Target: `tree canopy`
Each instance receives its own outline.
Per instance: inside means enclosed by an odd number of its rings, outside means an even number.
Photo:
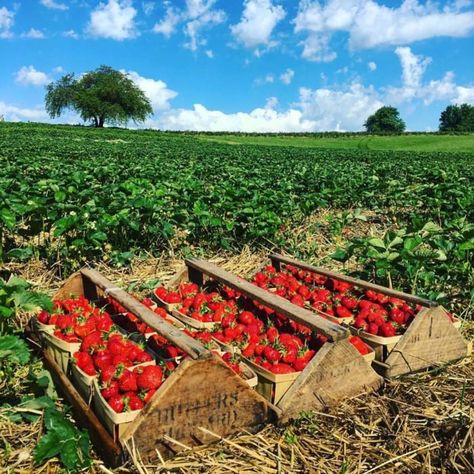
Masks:
[[[453,131],[462,132],[474,132],[474,106],[466,103],[459,105],[450,105],[441,113],[439,129],[442,132],[449,132]]]
[[[402,118],[400,117],[398,109],[390,106],[384,106],[380,108],[373,114],[368,117],[364,125],[368,133],[400,133],[405,131],[406,125]]]
[[[95,70],[86,73],[79,78],[75,78],[74,74],[67,74],[55,82],[50,83],[47,87],[47,91],[45,99],[46,109],[49,115],[53,118],[60,116],[67,109],[71,109],[77,112],[84,121],[91,121],[95,127],[103,127],[105,123],[116,124],[124,124],[129,120],[136,122],[142,122],[153,112],[150,101],[143,92],[127,75],[108,66],[101,66]]]

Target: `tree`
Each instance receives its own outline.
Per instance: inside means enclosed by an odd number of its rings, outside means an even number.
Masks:
[[[450,105],[441,113],[439,130],[442,132],[458,131],[463,132],[474,132],[474,106],[464,103],[460,105]]]
[[[152,112],[151,103],[144,93],[127,75],[108,66],[101,66],[95,70],[88,72],[76,80],[74,74],[67,74],[57,81],[48,85],[45,99],[46,109],[48,113],[52,118],[60,116],[65,109],[71,109],[77,112],[84,121],[92,121],[95,127],[103,127],[105,123],[118,124],[124,124],[131,119],[136,123],[144,121]]]
[[[374,114],[368,117],[364,125],[368,133],[400,133],[404,132],[406,127],[405,123],[399,114],[399,112],[396,108],[389,106],[383,106],[377,110]]]

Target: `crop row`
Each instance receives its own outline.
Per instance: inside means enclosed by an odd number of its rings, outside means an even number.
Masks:
[[[434,154],[403,152],[301,149],[288,147],[235,146],[202,141],[193,137],[144,131],[103,130],[99,132],[81,127],[57,127],[29,124],[0,124],[0,187],[1,259],[26,259],[36,256],[52,262],[61,261],[66,272],[88,261],[106,258],[122,264],[134,253],[143,250],[158,252],[171,246],[214,248],[235,248],[247,243],[273,243],[285,248],[287,231],[320,208],[363,208],[384,216],[396,217],[398,226],[407,234],[420,232],[429,222],[435,222],[439,231],[425,249],[435,263],[439,256],[439,239],[443,240],[443,254],[457,267],[454,280],[464,281],[472,268],[466,253],[472,251],[472,214],[474,207],[474,169],[472,155],[456,153]],[[356,249],[364,249],[364,256],[379,266],[361,242]],[[347,258],[356,251],[352,248],[346,251]]]

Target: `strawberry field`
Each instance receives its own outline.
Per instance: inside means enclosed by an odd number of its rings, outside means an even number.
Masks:
[[[357,260],[359,272],[384,283],[391,281],[398,286],[441,300],[449,295],[451,300],[470,301],[467,282],[472,276],[474,185],[474,154],[340,150],[322,150],[307,148],[226,145],[203,141],[191,136],[142,131],[107,130],[102,134],[86,128],[1,124],[0,219],[2,223],[0,257],[3,261],[45,260],[64,276],[89,261],[105,261],[115,265],[126,265],[134,256],[144,252],[158,254],[171,248],[187,254],[198,248],[211,251],[218,249],[235,250],[247,244],[285,249],[297,256],[309,258],[322,249],[301,246],[294,242],[292,230],[321,209],[337,210],[329,217],[330,239],[337,245],[331,257],[336,261]],[[383,235],[358,235],[351,239],[340,239],[342,229],[360,221],[383,224]]]
[[[77,127],[0,123],[0,429],[5,446],[0,448],[0,469],[55,472],[68,471],[110,472],[103,462],[94,429],[82,430],[74,422],[68,404],[76,404],[56,388],[71,384],[96,415],[112,444],[126,441],[129,427],[137,446],[125,458],[119,472],[427,472],[469,472],[473,468],[472,355],[452,366],[449,356],[429,372],[407,375],[431,364],[415,361],[406,346],[429,317],[433,323],[428,332],[445,332],[453,346],[473,339],[474,152],[375,151],[344,146],[327,149],[316,145],[288,146],[291,138],[266,146],[264,136],[252,143],[232,143],[192,134]],[[241,398],[267,421],[262,433],[252,436],[242,420],[242,435],[228,440],[201,426],[184,407],[199,405],[210,386],[226,402],[210,409],[204,420],[227,420],[232,400]],[[319,365],[331,367],[329,378],[347,366],[338,388],[361,385],[329,410],[306,408],[304,386],[318,380],[312,399],[324,398],[332,389],[317,370]],[[185,437],[187,424],[198,429],[218,445],[189,450],[194,441]],[[397,359],[397,342],[405,345],[403,379],[390,378],[390,367]],[[206,383],[190,391],[184,375],[206,365]],[[260,409],[264,399],[277,406],[276,416],[292,422],[278,427]],[[160,457],[152,459],[145,447],[159,425],[167,435],[151,450]],[[179,398],[178,420],[166,431],[171,416],[165,408],[175,396]],[[226,270],[189,258],[186,273],[175,273],[188,256],[210,259]],[[88,270],[74,274],[85,265],[95,267],[112,281]],[[52,383],[50,374],[64,373],[67,382]],[[336,365],[333,348],[346,355]],[[45,346],[53,358],[53,367],[43,353]],[[435,353],[443,343],[435,342],[428,352]],[[215,362],[201,355],[209,350]]]

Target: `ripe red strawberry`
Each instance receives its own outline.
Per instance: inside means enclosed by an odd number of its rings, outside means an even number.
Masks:
[[[76,323],[74,326],[74,332],[78,337],[83,338],[87,335],[93,332],[96,328],[96,323],[94,318],[81,316],[76,319]]]
[[[134,391],[138,390],[137,382],[137,378],[134,372],[127,370],[126,369],[118,379],[120,390],[123,392]]]
[[[352,313],[346,306],[340,305],[335,307],[335,309],[337,317],[341,318],[345,318],[352,317]]]
[[[177,292],[169,292],[164,299],[167,303],[172,304],[176,304],[181,303],[182,299],[179,293]]]
[[[38,314],[37,318],[39,322],[40,322],[43,324],[48,324],[49,318],[50,316],[48,312],[44,310],[41,310]]]
[[[271,346],[266,346],[263,352],[264,357],[270,362],[277,362],[281,359],[281,355],[279,351]]]
[[[364,331],[367,331],[368,329],[369,323],[364,319],[360,317],[357,317],[354,321],[354,323],[353,324],[355,328],[360,329]]]
[[[304,307],[304,300],[302,296],[298,294],[297,294],[291,298],[290,302],[295,305],[300,307]]]
[[[295,372],[295,369],[289,365],[284,363],[279,363],[272,365],[270,369],[271,372],[277,374],[287,374]]]
[[[390,312],[390,319],[400,325],[403,325],[405,322],[405,313],[400,309],[396,307],[394,307]]]
[[[145,367],[141,367],[135,371],[139,373],[137,374],[136,380],[138,388],[146,390],[152,389],[156,389],[162,384],[163,378],[163,373],[161,367],[157,366],[147,366]]]
[[[81,351],[87,352],[91,352],[101,346],[105,344],[105,343],[102,338],[102,333],[99,331],[94,331],[83,338],[81,346]]]
[[[354,298],[347,296],[343,296],[341,299],[341,303],[347,308],[351,310],[355,309],[357,307],[358,303],[358,301]]]
[[[385,322],[387,323],[382,324],[379,329],[379,335],[383,336],[384,337],[392,337],[396,335],[396,331],[394,326],[389,322]]]
[[[279,337],[279,333],[277,328],[273,326],[267,329],[266,334],[267,339],[272,343]]]
[[[112,364],[112,355],[106,350],[99,350],[94,354],[93,358],[94,364],[97,369],[102,370],[106,367]]]
[[[247,357],[253,357],[255,352],[256,344],[254,343],[249,343],[242,351],[242,356]]]
[[[148,362],[153,360],[153,358],[149,353],[144,350],[140,350],[136,356],[135,361],[137,363],[141,363]]]
[[[298,350],[296,346],[292,346],[294,347],[286,347],[285,352],[282,358],[282,361],[287,364],[293,364],[297,358],[297,354]]]
[[[102,396],[106,399],[109,399],[115,396],[119,395],[119,385],[118,381],[114,380],[111,380],[101,391]]]
[[[120,372],[124,369],[111,365],[110,365],[101,371],[100,375],[100,379],[101,383],[106,384],[107,384],[113,379],[117,377],[117,374],[122,373]]]
[[[368,328],[367,332],[374,335],[377,335],[379,331],[379,327],[378,325],[374,323],[370,323],[368,326]]]
[[[139,395],[139,396],[145,405],[150,399],[151,399],[156,392],[156,389],[151,389],[149,390],[140,392]]]
[[[136,410],[140,410],[144,405],[143,401],[140,399],[136,392],[132,391],[128,391],[124,395],[128,400],[128,408],[132,411]]]
[[[92,357],[86,352],[79,351],[73,354],[73,356],[75,360],[78,367],[82,369],[85,365],[92,364],[93,362]]]
[[[109,406],[117,413],[121,413],[124,411],[125,405],[123,398],[120,394],[115,396],[111,397],[108,401]]]

